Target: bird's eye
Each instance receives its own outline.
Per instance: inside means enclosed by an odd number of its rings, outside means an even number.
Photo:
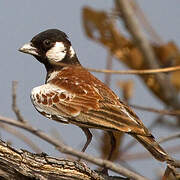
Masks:
[[[43,43],[46,47],[49,47],[51,44],[50,40],[44,40]]]

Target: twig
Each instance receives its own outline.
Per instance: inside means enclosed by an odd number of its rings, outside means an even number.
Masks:
[[[13,134],[15,136],[26,143],[34,152],[39,153],[43,151],[32,141],[31,140],[31,139],[27,137],[22,133],[19,131],[18,131],[15,129],[5,124],[2,124],[1,122],[0,126],[1,128],[9,133]]]
[[[102,69],[86,68],[88,70],[94,72],[103,73],[118,74],[125,74],[123,75],[130,74],[140,74],[145,75],[149,74],[164,73],[179,71],[180,71],[180,66],[173,66],[175,67],[161,68],[152,69],[136,70],[116,70]]]
[[[138,160],[138,161],[143,159],[147,159],[153,157],[147,152],[139,152],[135,153],[135,151],[132,155],[132,153],[123,153],[123,157],[122,155],[119,159],[125,161],[131,161]],[[172,153],[179,153],[180,151],[180,145],[176,145],[176,146],[166,148],[166,150],[169,154]],[[176,160],[170,164],[174,165],[176,167],[180,167],[180,161]]]
[[[111,52],[108,52],[106,63],[106,68],[111,70],[112,68],[112,56]],[[104,81],[107,86],[110,86],[111,76],[111,74],[105,74],[105,81]]]
[[[13,81],[12,84],[12,109],[14,112],[16,116],[17,120],[23,123],[25,123],[25,121],[17,105],[17,98],[16,91],[18,82],[17,81]],[[21,139],[27,144],[37,153],[42,152],[41,149],[28,138],[23,134],[17,131],[13,130],[9,127],[6,127],[4,124],[4,129],[12,134],[13,134],[19,138],[20,139]],[[1,126],[3,126],[2,124]]]
[[[164,143],[164,142],[178,138],[180,138],[180,133],[176,133],[174,134],[173,134],[169,136],[161,138],[158,142],[159,143]]]
[[[179,71],[180,71],[180,66],[172,66],[174,67],[160,68],[155,68],[140,70],[118,70],[102,69],[91,68],[85,67],[88,71],[89,71],[101,73],[119,74],[125,74],[123,75],[130,74],[143,74],[141,75],[145,74],[143,75],[149,74],[164,73]],[[62,66],[75,66],[73,65],[68,65],[64,63],[58,63]]]
[[[146,180],[148,179],[123,167],[118,164],[115,164],[107,160],[105,160],[95,157],[85,154],[87,153],[80,152],[74,149],[51,137],[45,133],[34,128],[29,124],[28,125],[27,121],[24,122],[16,121],[12,119],[6,117],[0,116],[0,121],[4,123],[18,127],[23,129],[42,139],[56,147],[56,149],[63,153],[69,154],[86,160],[97,165],[104,167],[104,166],[107,168],[112,170],[113,171],[123,175],[130,178],[137,180]]]
[[[18,120],[22,122],[24,121],[23,117],[21,115],[20,111],[17,106],[16,101],[17,97],[16,99],[16,90],[18,81],[17,83],[17,81],[13,81],[12,84],[12,109],[16,115],[17,119]]]
[[[127,104],[130,106],[136,109],[137,109],[150,112],[157,113],[164,115],[179,116],[180,114],[180,110],[161,110],[149,107],[145,107],[137,105]]]

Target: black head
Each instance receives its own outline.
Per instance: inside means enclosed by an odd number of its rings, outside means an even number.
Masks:
[[[63,32],[59,30],[55,29],[50,29],[40,33],[34,37],[33,37],[31,41],[19,49],[19,51],[30,54],[36,57],[37,60],[44,64],[47,70],[54,68],[62,67],[62,63],[67,64],[73,65],[74,64],[80,64],[78,60],[74,50],[71,45],[71,43],[68,39],[67,35]]]

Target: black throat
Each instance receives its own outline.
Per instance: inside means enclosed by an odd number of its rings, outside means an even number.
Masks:
[[[81,66],[81,65],[75,53],[73,57],[68,56],[70,55],[68,54],[67,54],[64,59],[59,62],[55,64],[52,64],[47,60],[42,63],[46,66],[45,67],[47,72],[46,79],[46,83],[47,81],[47,80],[54,71],[61,71],[62,69],[63,68],[69,66]]]

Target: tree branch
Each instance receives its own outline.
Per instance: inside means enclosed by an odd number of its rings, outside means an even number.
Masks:
[[[50,157],[43,153],[41,154],[33,154],[29,152],[24,150],[18,151],[11,147],[7,145],[7,144],[0,140],[0,178],[7,179],[19,179],[23,180],[32,179],[45,180],[49,179],[58,180],[56,179],[72,180],[76,179],[81,180],[90,180],[88,179],[97,180],[104,180],[104,178],[100,175],[94,171],[89,169],[84,163],[62,159],[58,159],[51,157]]]
[[[158,142],[159,143],[161,143],[171,140],[178,138],[180,138],[180,133],[176,133],[171,135],[170,135],[166,137],[161,138]]]
[[[16,101],[17,98],[16,95],[17,82],[18,83],[17,81],[13,81],[12,84],[12,109],[14,112],[17,118],[17,120],[21,121],[22,123],[24,121],[23,117],[21,115],[20,111],[17,106]]]
[[[32,139],[28,137],[21,132],[14,128],[9,126],[9,125],[1,123],[0,122],[0,127],[7,132],[11,134],[21,140],[25,142],[34,152],[39,153],[43,151],[31,140]]]
[[[74,150],[74,149],[51,137],[45,133],[34,128],[27,123],[23,123],[6,117],[0,116],[0,122],[1,122],[15,126],[23,129],[42,139],[56,147],[60,152],[72,155],[83,159],[100,166],[105,167],[106,167],[111,170],[127,177],[132,178],[136,180],[146,180],[148,179],[135,173],[125,168],[118,164],[118,165],[111,162],[107,160],[99,159],[101,158],[94,157],[85,153]]]
[[[115,0],[115,2],[117,6],[119,11],[120,11],[127,29],[130,33],[131,34],[133,39],[137,46],[141,51],[147,64],[150,69],[154,69],[159,68],[159,64],[157,63],[156,58],[152,49],[148,41],[144,35],[143,31],[141,29],[134,12],[129,0]],[[177,93],[171,84],[168,80],[167,76],[163,74],[157,74],[156,77],[157,80],[160,85],[165,98],[166,98],[168,103],[175,108],[179,108],[180,106],[177,96],[178,98]]]
[[[137,69],[127,70],[118,70],[102,69],[87,68],[85,68],[89,71],[101,73],[117,74],[122,74],[124,75],[129,74],[127,75],[131,74],[135,74],[144,75],[151,74],[166,73],[171,72],[180,71],[180,66],[175,66],[173,67],[161,68],[149,69],[135,70]]]

